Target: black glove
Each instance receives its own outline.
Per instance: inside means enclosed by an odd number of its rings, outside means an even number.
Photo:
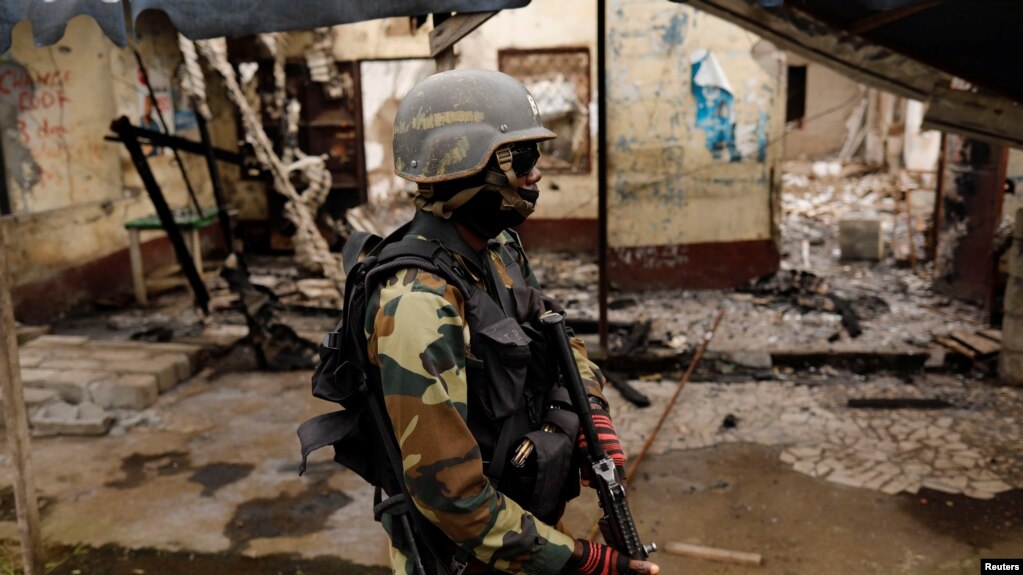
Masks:
[[[568,575],[629,575],[633,573],[629,566],[629,558],[608,546],[593,542],[581,540],[577,540],[574,552],[567,563],[562,573]]]

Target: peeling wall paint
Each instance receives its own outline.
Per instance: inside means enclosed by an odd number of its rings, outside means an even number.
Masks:
[[[697,50],[691,57],[691,92],[696,104],[696,114],[695,125],[703,131],[705,136],[705,145],[715,160],[741,161],[742,157],[736,145],[736,128],[734,116],[734,96],[726,75],[712,52]]]
[[[10,177],[7,187],[10,198],[12,211],[19,211],[23,205],[27,205],[33,188],[40,182],[42,171],[32,154],[25,131],[24,120],[20,119],[20,94],[33,94],[34,84],[28,71],[23,65],[14,60],[0,60],[0,144],[3,148],[4,164],[3,173]]]
[[[24,22],[15,27],[12,48],[0,62],[0,125],[13,214],[0,219],[7,230],[9,263],[15,288],[55,278],[90,261],[126,250],[129,236],[122,226],[126,220],[151,215],[154,210],[126,153],[119,144],[104,141],[111,121],[123,114],[138,122],[137,68],[131,51],[115,48],[89,16],[73,18],[59,44],[42,48],[34,47],[29,24]],[[147,64],[172,76],[179,59],[174,28],[162,13],[147,13],[137,22],[138,45]],[[150,158],[151,167],[172,208],[185,207],[188,201],[178,168],[170,154]],[[214,117],[211,127],[215,144],[232,149],[235,141],[233,112],[216,96],[219,84],[212,83]],[[185,155],[185,163],[204,205],[214,204],[204,158]],[[238,169],[221,163],[222,174],[230,191],[238,176]],[[199,139],[195,130],[184,130],[179,135]],[[69,294],[69,304],[89,300]],[[147,233],[143,241],[160,235]]]
[[[620,258],[641,258],[645,265],[667,269],[688,265],[684,245],[772,239],[771,169],[778,161],[780,150],[769,143],[782,133],[784,117],[784,85],[780,58],[766,60],[778,62],[776,70],[763,66],[764,56],[752,52],[761,39],[729,23],[686,6],[654,0],[614,0],[609,3],[609,163],[610,179],[609,242]]]

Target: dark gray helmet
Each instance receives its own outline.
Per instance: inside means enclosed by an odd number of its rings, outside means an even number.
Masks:
[[[400,105],[395,118],[393,148],[396,174],[419,184],[430,184],[464,178],[480,172],[499,148],[511,143],[554,139],[556,134],[542,126],[540,114],[534,99],[520,82],[509,75],[489,70],[454,70],[433,75],[412,88]]]

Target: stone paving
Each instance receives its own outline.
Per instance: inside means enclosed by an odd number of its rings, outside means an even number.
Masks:
[[[984,499],[1014,488],[1023,488],[1023,389],[993,386],[979,381],[962,382],[951,376],[929,375],[922,384],[912,385],[890,378],[813,386],[774,381],[733,384],[689,383],[651,448],[651,453],[711,447],[722,443],[743,442],[784,447],[779,457],[796,471],[841,485],[878,490],[890,494],[930,489]],[[610,390],[614,418],[628,454],[637,454],[676,388],[676,382],[632,381],[635,386],[652,400],[650,408],[638,409]],[[946,409],[855,409],[846,407],[846,399],[868,397],[923,397],[937,394],[954,405]]]
[[[89,339],[81,336],[46,335],[30,341],[18,350],[30,425],[34,435],[101,435],[107,433],[118,418],[146,408],[156,402],[158,396],[194,374],[198,369],[202,347],[189,344]]]

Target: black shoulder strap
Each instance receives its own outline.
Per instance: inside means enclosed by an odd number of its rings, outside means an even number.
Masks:
[[[381,273],[395,270],[404,267],[415,267],[439,275],[458,289],[468,301],[476,289],[475,285],[467,279],[466,274],[457,263],[453,256],[438,242],[419,239],[408,239],[384,245],[375,256],[377,260],[366,279],[369,284],[375,281]],[[372,289],[372,285],[367,285],[367,293]]]
[[[417,257],[428,261],[432,260],[438,251],[443,251],[443,247],[438,243],[426,240],[418,239],[408,239],[391,243],[385,246],[376,254],[378,259],[381,264],[401,257]]]
[[[372,250],[381,242],[382,238],[378,235],[363,231],[355,231],[344,244],[342,251],[342,261],[345,273],[350,274],[358,261],[359,255]]]

